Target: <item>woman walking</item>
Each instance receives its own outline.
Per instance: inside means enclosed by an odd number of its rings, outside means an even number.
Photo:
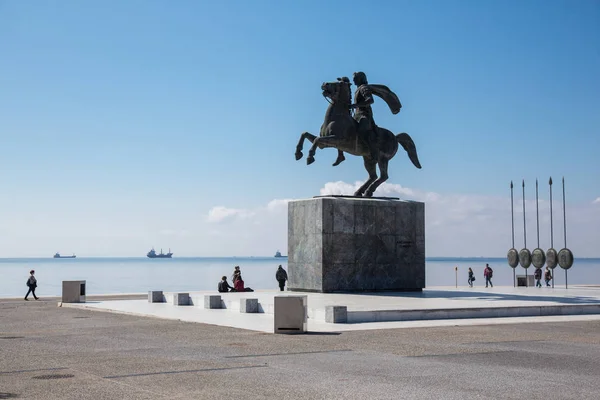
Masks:
[[[468,283],[470,287],[473,287],[473,281],[475,281],[474,273],[472,269],[470,267],[468,270]]]
[[[35,295],[35,290],[37,286],[37,281],[34,275],[36,271],[32,270],[30,272],[30,276],[27,281],[27,285],[29,289],[26,295],[25,296],[24,300],[28,301],[28,297],[30,293],[32,294],[35,299],[36,300],[40,299]]]

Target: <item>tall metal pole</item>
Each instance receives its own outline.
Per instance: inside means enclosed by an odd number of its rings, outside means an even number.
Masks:
[[[511,219],[512,239],[512,247],[510,248],[514,249],[514,217],[513,196],[513,183],[512,180],[510,184],[511,194]],[[516,270],[517,269],[513,268],[513,286],[516,287]]]
[[[525,184],[523,179],[522,183],[523,199],[523,210],[524,230],[524,248],[527,249],[526,240],[526,224],[525,205]],[[528,286],[527,267],[526,269],[525,267],[525,284],[527,288]]]
[[[552,193],[552,186],[553,182],[551,176],[549,180],[550,194],[550,212],[551,238],[551,249],[554,249],[553,242],[553,211],[552,206],[553,208]],[[554,269],[551,268],[552,288],[554,288]]]
[[[537,248],[541,247],[540,246],[539,239],[539,213],[538,190],[538,181],[536,178],[536,211],[537,231]]]
[[[566,214],[565,193],[565,184],[564,175],[562,179],[563,199],[563,211],[564,231],[564,247],[566,250],[567,246],[567,242],[566,221]],[[567,269],[565,269],[565,288],[568,288],[567,271]]]

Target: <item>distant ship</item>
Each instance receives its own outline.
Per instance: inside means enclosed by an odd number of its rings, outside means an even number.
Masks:
[[[74,254],[70,256],[61,256],[58,252],[52,257],[55,258],[76,258],[76,255]]]
[[[162,248],[160,254],[156,254],[155,250],[152,247],[151,251],[148,252],[147,255],[148,258],[172,258],[172,253],[169,248],[169,252],[166,254],[163,253]]]
[[[277,251],[276,252],[274,257],[277,258],[287,258],[287,256],[282,256],[279,250]]]

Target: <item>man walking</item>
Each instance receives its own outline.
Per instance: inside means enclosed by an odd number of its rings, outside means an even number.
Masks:
[[[279,283],[280,291],[284,291],[285,283],[288,278],[287,273],[282,267],[280,264],[276,273],[276,279]]]
[[[493,286],[491,279],[493,275],[493,271],[491,267],[489,267],[489,264],[486,264],[486,266],[484,270],[484,276],[486,280],[486,288],[488,287],[488,283],[492,288]]]
[[[536,281],[536,287],[542,287],[541,281],[542,277],[542,270],[540,269],[536,269],[534,273],[534,277]]]
[[[29,289],[26,295],[25,296],[24,300],[28,301],[28,297],[30,293],[32,294],[35,299],[36,300],[40,299],[35,295],[35,290],[37,286],[37,281],[34,275],[36,271],[32,270],[30,272],[30,276],[27,281],[26,283]]]

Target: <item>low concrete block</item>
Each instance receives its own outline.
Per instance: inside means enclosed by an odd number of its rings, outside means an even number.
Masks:
[[[254,298],[244,298],[240,299],[240,313],[258,313],[258,299]]]
[[[305,333],[307,330],[307,295],[302,296],[274,296],[274,333],[285,334],[294,334]]]
[[[327,323],[347,323],[347,306],[326,306],[325,319]]]
[[[148,302],[151,303],[161,303],[165,301],[164,298],[163,291],[149,291],[148,294]]]
[[[62,281],[62,303],[86,303],[86,280],[80,281]]]
[[[174,293],[173,298],[173,305],[178,306],[190,305],[190,300],[189,293]]]
[[[222,307],[222,303],[221,296],[219,295],[205,295],[204,298],[204,308],[207,309],[221,309]]]

